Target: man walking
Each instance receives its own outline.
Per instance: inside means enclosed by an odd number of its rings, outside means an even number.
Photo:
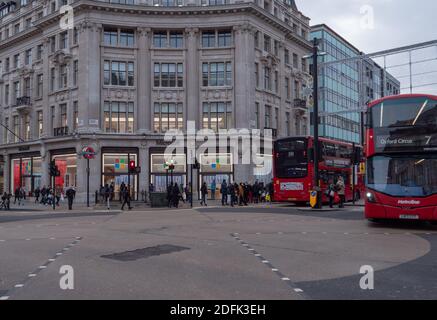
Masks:
[[[228,205],[227,204],[227,197],[228,189],[227,185],[226,180],[223,180],[223,181],[221,185],[221,190],[220,190],[222,197],[222,206]]]
[[[121,192],[123,200],[123,201],[122,205],[121,210],[124,210],[125,203],[126,204],[128,205],[128,209],[131,210],[132,208],[130,202],[130,185],[127,185],[127,187],[124,187],[122,193]]]
[[[206,182],[205,181],[202,185],[200,192],[201,190],[201,201],[200,203],[203,207],[203,205],[207,206],[207,200],[208,190]]]
[[[73,201],[75,197],[76,192],[73,187],[69,187],[66,192],[66,196],[68,200],[68,209],[71,210],[72,210]]]

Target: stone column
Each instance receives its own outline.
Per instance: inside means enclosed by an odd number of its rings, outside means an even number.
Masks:
[[[200,92],[199,89],[200,82],[199,81],[199,43],[198,36],[200,31],[196,28],[186,29],[186,55],[184,70],[184,85],[186,89],[186,98],[185,117],[186,121],[196,121],[196,129],[201,127],[201,115],[199,97]]]
[[[3,175],[4,173],[4,191],[13,193],[12,192],[10,189],[10,183],[12,174],[10,158],[5,148],[5,150],[3,150],[4,170]]]
[[[49,172],[50,157],[50,153],[47,149],[47,148],[44,142],[43,144],[42,142],[40,151],[42,160],[41,161],[41,175],[42,173],[41,180],[41,185],[46,187],[50,186],[51,182],[51,178]]]
[[[48,55],[49,55],[50,43],[49,38],[45,38],[43,42],[43,56],[42,54],[43,66],[42,68],[43,72],[43,83],[42,102],[43,110],[42,108],[43,114],[43,129],[41,138],[48,137],[52,135],[52,128],[50,111],[52,106],[49,106],[48,98],[48,94],[50,89],[50,65]]]
[[[256,85],[255,78],[255,53],[254,49],[255,45],[254,40],[254,30],[252,26],[246,23],[234,27],[234,42],[235,46],[234,61],[234,116],[234,123],[236,128],[249,128],[250,120],[255,120],[255,89]]]
[[[101,25],[85,21],[79,25],[79,56],[78,54],[79,66],[78,84],[79,90],[79,121],[78,132],[83,133],[91,133],[100,132],[102,124],[101,121],[101,74],[100,70],[101,66],[100,48],[101,38]],[[93,123],[97,120],[98,124]]]
[[[137,123],[137,129],[138,133],[145,133],[150,132],[152,119],[151,114],[152,105],[151,104],[151,79],[152,75],[151,68],[150,40],[151,36],[151,28],[138,28],[138,50],[137,52],[138,56],[136,70],[137,103],[137,117],[136,115]]]

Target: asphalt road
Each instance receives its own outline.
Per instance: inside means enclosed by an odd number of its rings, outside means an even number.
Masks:
[[[227,299],[437,299],[437,228],[425,225],[399,224],[375,225],[363,220],[361,207],[349,207],[343,210],[316,213],[298,208],[277,205],[272,207],[267,206],[226,208],[212,207],[197,209],[166,209],[137,211],[111,212],[85,210],[71,213],[41,212],[0,212],[0,299]],[[374,269],[374,290],[360,289],[360,268],[366,265]],[[74,273],[74,290],[64,290],[60,288],[61,266],[71,266]]]

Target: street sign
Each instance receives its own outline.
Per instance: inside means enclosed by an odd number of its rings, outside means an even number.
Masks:
[[[94,159],[96,154],[95,150],[91,147],[87,146],[82,149],[82,156],[86,159]]]

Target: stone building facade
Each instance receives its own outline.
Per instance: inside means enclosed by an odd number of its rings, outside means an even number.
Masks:
[[[82,0],[71,2],[21,0],[21,3],[5,2],[0,5],[0,166],[0,191],[11,190],[22,185],[29,193],[38,187],[50,185],[49,164],[54,159],[61,172],[54,184],[65,187],[76,186],[79,199],[85,199],[88,162],[79,154],[84,147],[91,146],[97,153],[96,158],[90,161],[90,189],[93,193],[101,184],[114,183],[116,192],[122,182],[131,184],[140,199],[142,190],[147,190],[151,181],[161,191],[170,178],[164,164],[163,152],[167,144],[162,137],[168,129],[186,129],[187,121],[194,121],[197,129],[206,128],[214,130],[236,128],[260,129],[272,127],[274,136],[306,135],[309,131],[309,118],[303,92],[310,79],[307,61],[303,57],[311,51],[309,36],[309,19],[299,12],[294,1],[212,1],[158,0],[138,1],[132,0],[109,2]],[[210,154],[200,159],[201,169],[195,171],[193,181],[195,191],[200,182],[225,179],[239,181],[269,180],[269,176],[254,176],[254,166],[238,164],[229,152]],[[187,157],[185,153],[171,156],[176,164],[170,179],[185,184],[190,181]],[[141,169],[139,174],[127,175],[128,160],[134,160]],[[66,19],[71,8],[74,18],[73,22]]]

